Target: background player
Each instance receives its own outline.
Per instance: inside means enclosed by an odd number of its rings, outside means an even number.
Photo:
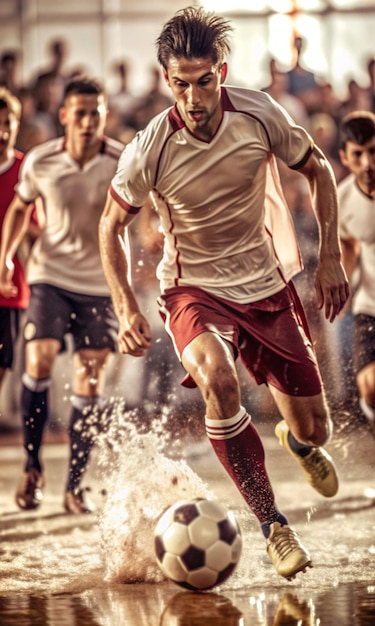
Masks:
[[[16,494],[17,504],[24,509],[36,509],[42,501],[44,480],[40,451],[44,428],[48,418],[48,392],[53,364],[58,353],[65,348],[65,337],[68,333],[73,337],[74,351],[73,359],[72,406],[69,429],[70,437],[70,462],[64,502],[65,509],[71,513],[84,513],[90,510],[84,499],[80,483],[93,444],[95,413],[99,421],[104,401],[101,396],[104,379],[104,366],[109,355],[115,348],[117,325],[99,255],[97,227],[107,190],[123,145],[103,136],[107,113],[106,98],[101,83],[89,78],[78,77],[67,84],[59,119],[65,129],[65,136],[49,141],[31,150],[25,158],[16,190],[17,194],[8,212],[4,225],[0,270],[0,286],[4,296],[14,297],[17,293],[10,262],[29,220],[30,203],[39,197],[44,201],[45,226],[32,251],[28,266],[28,281],[31,287],[31,296],[24,329],[26,366],[22,381],[22,409],[24,429],[24,445],[27,455],[24,473]]]
[[[21,102],[7,89],[0,86],[0,222],[0,233],[6,213],[14,195],[14,188],[18,179],[18,175],[23,156],[15,147],[21,114]],[[14,347],[16,336],[18,332],[20,311],[25,309],[29,301],[29,289],[24,274],[22,263],[16,254],[11,261],[14,265],[14,282],[17,287],[16,293],[10,297],[6,297],[0,294],[0,386],[7,369],[11,368],[14,356]]]
[[[352,278],[356,270],[355,291],[352,302],[352,311],[354,315],[354,340],[353,349],[354,369],[360,397],[360,406],[375,436],[375,222],[374,218],[375,196],[375,115],[368,111],[353,111],[342,120],[340,132],[340,157],[343,164],[349,169],[350,173],[338,186],[340,211],[339,216],[339,224],[344,266],[349,277]]]

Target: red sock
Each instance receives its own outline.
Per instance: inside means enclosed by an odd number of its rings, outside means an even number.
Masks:
[[[253,512],[261,523],[274,521],[279,518],[280,514],[276,507],[274,495],[265,466],[265,457],[263,445],[258,434],[251,422],[251,418],[242,406],[240,410],[235,416],[227,419],[213,420],[206,418],[205,422],[207,434],[218,458]]]

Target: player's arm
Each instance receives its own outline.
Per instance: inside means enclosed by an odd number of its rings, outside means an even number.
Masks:
[[[108,193],[106,204],[99,223],[99,239],[100,251],[104,272],[110,289],[115,312],[119,320],[119,327],[118,342],[120,351],[135,356],[143,356],[145,350],[151,346],[151,336],[150,327],[146,319],[141,313],[134,293],[128,278],[129,270],[129,252],[125,243],[124,233],[133,220],[134,216],[128,212]]]
[[[315,146],[308,160],[299,170],[306,178],[309,185],[313,206],[319,227],[320,238],[318,266],[315,277],[315,286],[319,308],[324,308],[326,318],[332,322],[342,309],[349,297],[349,283],[341,261],[341,250],[338,232],[338,206],[336,182],[331,165],[319,148]]]
[[[22,240],[28,229],[34,204],[25,202],[16,194],[7,210],[3,224],[1,236],[0,267],[0,291],[6,297],[14,297],[17,293],[17,288],[13,282],[13,276],[14,266],[13,259]]]

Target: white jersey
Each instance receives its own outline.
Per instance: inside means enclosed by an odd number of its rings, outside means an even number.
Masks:
[[[77,293],[101,296],[109,296],[109,288],[103,272],[98,243],[98,223],[105,204],[109,184],[116,170],[117,163],[124,146],[118,142],[107,138],[103,139],[101,150],[81,168],[77,162],[67,153],[65,146],[65,139],[61,137],[47,142],[32,149],[24,159],[16,191],[24,201],[30,202],[39,197],[43,200],[45,215],[45,226],[41,234],[33,247],[27,266],[27,279],[29,284],[46,283]]]
[[[339,232],[342,239],[354,238],[360,242],[360,274],[358,287],[353,298],[352,310],[354,314],[367,314],[375,317],[375,199],[369,197],[360,190],[352,173],[338,184],[339,210]]]
[[[313,142],[305,130],[295,124],[286,112],[264,92],[231,87],[222,87],[223,117],[215,136],[207,142],[197,138],[189,132],[178,113],[177,108],[173,107],[155,117],[144,130],[138,133],[122,154],[117,172],[112,182],[111,193],[126,211],[137,212],[144,203],[150,190],[154,190],[161,199],[158,208],[162,229],[165,236],[164,254],[157,271],[162,291],[178,285],[199,287],[215,295],[238,302],[251,302],[268,297],[283,288],[285,281],[280,272],[279,262],[275,254],[273,238],[265,225],[266,180],[275,169],[272,160],[276,155],[292,167],[299,168],[311,153]],[[282,241],[288,254],[293,249],[300,270],[298,250],[294,238]]]

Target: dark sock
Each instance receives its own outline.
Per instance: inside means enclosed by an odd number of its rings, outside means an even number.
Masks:
[[[21,403],[23,422],[24,447],[27,454],[27,458],[24,471],[28,472],[34,466],[40,473],[42,470],[41,462],[39,456],[45,424],[48,418],[48,391],[50,384],[49,378],[39,380],[35,379],[25,373],[22,379],[23,383],[21,397]]]
[[[100,420],[101,409],[99,408],[100,402],[99,396],[91,397],[73,396],[73,405],[70,417],[69,433],[70,437],[70,458],[66,491],[77,491],[89,460],[90,454],[94,444],[95,436],[98,431],[98,424]]]
[[[300,443],[292,434],[290,430],[289,429],[288,436],[288,440],[290,447],[294,453],[295,452],[298,456],[305,457],[312,451],[312,447],[305,444]]]
[[[265,466],[265,458],[263,445],[257,432],[251,422],[250,417],[242,407],[238,414],[231,418],[222,420],[206,420],[206,430],[211,443],[218,458],[253,512],[258,519],[262,526],[265,537],[271,523],[278,521],[287,525],[287,520],[278,510],[276,506],[273,492]]]
[[[268,539],[268,538],[270,534],[270,528],[271,524],[275,522],[279,522],[282,526],[287,525],[288,525],[288,522],[286,517],[280,513],[279,512],[275,519],[268,520],[268,521],[261,524],[261,529],[265,538]]]

